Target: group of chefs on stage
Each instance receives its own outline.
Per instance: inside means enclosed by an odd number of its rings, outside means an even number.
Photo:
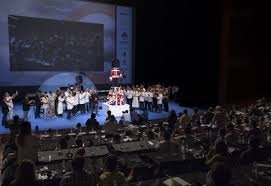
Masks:
[[[54,92],[53,91],[45,92],[37,91],[34,99],[30,99],[30,97],[26,96],[23,102],[24,120],[28,120],[28,114],[31,105],[35,105],[35,118],[41,118],[41,111],[43,114],[43,118],[46,119],[54,117],[62,117],[65,110],[67,111],[67,120],[74,116],[80,113],[82,114],[88,112],[94,113],[98,114],[98,100],[99,100],[97,92],[94,88],[89,89],[89,88],[84,89],[79,87],[70,87],[66,90],[62,90],[58,89]],[[160,112],[163,110],[167,113],[169,109],[168,106],[169,96],[172,92],[171,88],[165,87],[158,85],[145,86],[141,85],[135,85],[133,86],[121,87],[121,92],[124,96],[124,102],[130,105],[130,109],[139,109],[146,110],[154,112]],[[12,119],[13,115],[14,106],[13,105],[13,100],[18,94],[17,90],[13,95],[8,94],[10,93],[5,93],[1,102],[1,104],[3,115],[2,122],[3,126],[8,119]]]

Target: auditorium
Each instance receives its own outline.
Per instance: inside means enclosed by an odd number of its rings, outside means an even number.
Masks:
[[[0,0],[0,7],[0,186],[250,186],[269,186],[271,181],[271,87],[271,79],[270,29],[268,23],[271,17],[268,5],[263,2],[243,0],[187,0],[173,1],[159,0],[155,1],[139,0],[11,0]]]

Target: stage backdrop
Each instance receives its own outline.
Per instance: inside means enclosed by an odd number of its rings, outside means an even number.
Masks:
[[[0,15],[0,86],[36,86],[45,85],[48,89],[48,82],[53,82],[51,77],[57,77],[53,87],[59,86],[63,86],[74,83],[76,74],[83,76],[87,81],[93,84],[110,84],[108,76],[111,66],[111,62],[114,58],[118,58],[125,77],[120,83],[132,83],[132,13],[133,9],[129,7],[75,0],[11,0],[1,0]],[[59,82],[59,77],[67,77],[67,79],[62,79]]]

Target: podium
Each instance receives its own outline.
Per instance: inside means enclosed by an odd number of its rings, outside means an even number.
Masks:
[[[123,113],[122,112],[126,110],[128,110],[129,113],[130,111],[130,106],[129,104],[119,105],[111,105],[107,103],[103,103],[102,106],[103,112],[106,114],[108,110],[110,110],[112,115],[116,116],[114,117],[118,117],[122,116]]]

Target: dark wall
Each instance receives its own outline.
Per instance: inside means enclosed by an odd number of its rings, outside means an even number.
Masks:
[[[239,102],[241,103],[252,101],[263,96],[270,97],[271,91],[270,87],[271,79],[270,73],[271,63],[270,43],[271,39],[270,35],[271,31],[269,23],[271,15],[268,4],[260,1],[244,0],[225,0],[224,5],[223,28],[221,48],[221,73],[220,94],[220,102],[227,104]]]
[[[218,96],[218,76],[220,35],[221,21],[221,1],[217,0],[209,0],[205,1],[195,0],[171,1],[159,0],[154,2],[150,1],[137,1],[136,12],[136,69],[135,73],[137,82],[145,82],[147,81],[173,83],[178,82],[181,88],[181,104],[198,105],[216,103]]]

